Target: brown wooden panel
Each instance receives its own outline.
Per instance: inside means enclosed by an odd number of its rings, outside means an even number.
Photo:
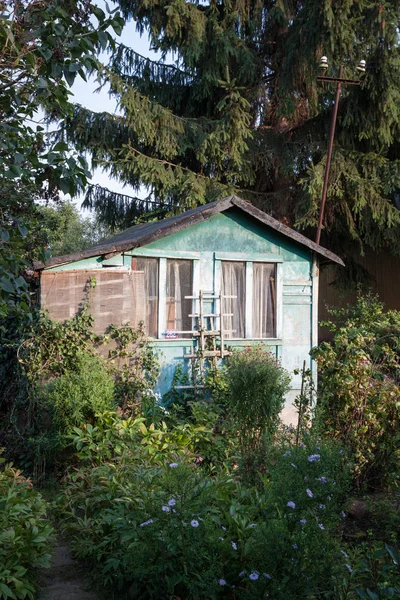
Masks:
[[[94,330],[101,335],[112,324],[119,326],[128,324],[135,327],[146,318],[146,304],[144,300],[144,276],[143,272],[107,270],[76,270],[72,271],[60,271],[54,272],[44,271],[41,276],[41,307],[48,311],[49,315],[53,320],[62,321],[69,319],[77,314],[85,302],[89,301],[89,311],[94,317]],[[94,288],[90,288],[91,277],[96,279],[96,284]]]

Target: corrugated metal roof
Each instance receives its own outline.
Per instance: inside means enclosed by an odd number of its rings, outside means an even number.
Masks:
[[[269,215],[251,205],[250,203],[235,196],[231,196],[187,211],[176,216],[170,217],[159,221],[140,224],[133,226],[99,244],[80,252],[52,258],[43,265],[36,267],[38,269],[48,268],[96,256],[112,255],[143,246],[150,243],[184,229],[194,224],[205,220],[216,214],[223,212],[234,207],[238,208],[258,221],[270,227],[284,236],[306,247],[329,260],[344,266],[342,259],[330,251],[275,219]]]

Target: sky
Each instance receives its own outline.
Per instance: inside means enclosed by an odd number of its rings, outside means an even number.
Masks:
[[[71,101],[78,103],[91,110],[98,112],[106,111],[113,114],[117,112],[117,104],[115,98],[110,98],[105,88],[97,93],[95,91],[98,86],[94,77],[90,79],[86,82],[78,76],[71,90],[73,94]],[[112,32],[116,40],[134,49],[136,52],[153,60],[159,59],[160,55],[150,49],[150,43],[146,33],[141,37],[135,28],[135,22],[131,21],[126,23],[121,36],[117,36]],[[92,172],[92,178],[91,182],[124,194],[143,197],[147,195],[145,188],[135,193],[130,186],[124,186],[120,182],[110,179],[108,175],[98,169]],[[105,0],[97,0],[96,4],[106,12]],[[74,202],[80,209],[83,197],[74,198]],[[105,53],[99,57],[103,62],[107,62],[109,56]],[[115,8],[115,4],[111,1],[107,2],[111,10]]]

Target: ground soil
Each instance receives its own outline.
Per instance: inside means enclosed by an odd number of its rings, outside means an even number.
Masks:
[[[55,544],[50,568],[45,570],[41,580],[39,600],[100,600],[100,597],[92,590],[82,568],[73,558],[65,540],[59,538]]]

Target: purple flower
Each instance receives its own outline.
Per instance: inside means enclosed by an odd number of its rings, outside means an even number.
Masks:
[[[270,580],[271,579],[272,579],[270,575],[266,573],[263,573],[263,575],[265,578]]]
[[[321,510],[325,510],[326,508],[327,507],[323,504],[320,504],[319,507]]]
[[[317,481],[319,481],[324,484],[327,483],[328,479],[325,477],[323,476],[317,479]]]
[[[322,530],[326,529],[325,528],[323,524],[318,524],[318,527]]]
[[[226,531],[227,528],[225,526],[221,526],[221,529],[225,531]]]
[[[255,523],[253,523],[249,525],[249,528],[256,528],[257,526],[257,524]]]
[[[341,550],[340,551],[346,559],[347,557],[348,559],[348,555],[345,551]]]
[[[291,463],[291,466],[296,469],[297,469],[297,466],[293,463]]]
[[[301,519],[300,522],[303,526],[304,525],[307,523],[306,519]]]
[[[227,582],[225,582],[227,581],[221,578],[219,581],[219,585],[221,586],[225,586]]]
[[[192,527],[197,528],[199,526],[199,522],[198,521],[194,519],[194,521],[193,519],[190,523]]]
[[[149,520],[140,524],[139,526],[142,527],[146,526],[153,523],[154,522],[153,519],[149,519]]]
[[[305,448],[305,444],[303,442],[302,444],[301,442],[300,447],[304,449]]]
[[[259,579],[259,573],[256,571],[254,571],[250,573],[249,578],[254,581]]]
[[[308,461],[312,463],[313,462],[319,462],[320,460],[320,455],[318,454],[313,454],[308,457]]]
[[[174,468],[178,467],[178,463],[170,463],[169,466],[170,468]]]
[[[231,543],[233,550],[237,551],[235,550],[237,550],[237,546],[235,542],[231,541]]]
[[[308,496],[308,497],[312,498],[313,496],[313,494],[311,490],[307,488],[306,491],[306,492]]]
[[[341,514],[342,518],[346,518],[346,514],[342,509]]]
[[[290,456],[291,454],[290,450],[289,450],[283,454],[283,457]]]
[[[349,572],[350,573],[354,572],[353,571],[353,570],[350,565],[346,563],[345,565],[347,569]]]
[[[293,509],[297,508],[296,507],[295,503],[293,501],[290,501],[287,503],[287,507],[289,507]]]
[[[293,549],[297,550],[298,549],[298,545],[295,543],[293,544],[292,545]]]
[[[176,505],[176,500],[173,498],[169,500],[167,504],[168,504],[168,506],[172,507]]]
[[[244,577],[246,575],[246,571],[243,571],[239,573],[239,577]]]
[[[162,510],[165,512],[170,512],[170,510],[171,510],[169,506],[165,505],[163,507],[162,505]]]

